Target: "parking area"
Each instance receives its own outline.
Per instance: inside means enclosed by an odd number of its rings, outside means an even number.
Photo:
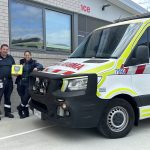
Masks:
[[[137,150],[149,149],[150,143],[149,141],[150,137],[150,120],[141,121],[139,127],[134,127],[134,128],[130,134],[126,137],[121,139],[107,139],[98,134],[97,130],[95,129],[71,129],[59,127],[52,123],[46,121],[42,121],[38,118],[37,117],[32,115],[31,117],[22,120],[18,118],[17,114],[15,114],[16,118],[15,119],[11,119],[3,118],[2,119],[0,123],[0,150],[42,150],[40,149],[47,150],[93,150],[91,149],[98,150],[134,150],[132,149]]]

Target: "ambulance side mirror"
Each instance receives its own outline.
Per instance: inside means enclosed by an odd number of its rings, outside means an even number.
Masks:
[[[136,62],[137,60],[136,64],[150,63],[149,62],[149,47],[144,45],[141,45],[137,47],[135,56],[136,58]]]

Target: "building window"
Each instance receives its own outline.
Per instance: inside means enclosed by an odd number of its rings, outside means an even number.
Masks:
[[[83,15],[79,15],[78,20],[78,31],[79,29],[78,34],[78,44],[80,44],[85,38],[86,36],[87,38],[87,35],[97,28],[101,27],[102,26],[110,24],[111,23],[103,20],[102,20],[90,17]]]
[[[42,5],[34,5],[30,2],[21,1],[17,0],[10,0],[10,29],[11,33],[10,36],[10,40],[11,48],[16,49],[16,48],[21,49],[36,49],[43,50],[56,51],[71,52],[72,42],[72,15],[52,10],[50,10]]]
[[[11,18],[11,45],[14,47],[33,48],[43,49],[44,48],[43,37],[43,30],[42,13],[42,9],[25,4],[19,3],[17,1],[13,0],[11,2],[11,14],[10,12]]]
[[[71,15],[69,15],[53,11],[49,10],[46,10],[46,45],[47,49],[54,50],[63,49],[61,50],[70,51],[71,49]]]

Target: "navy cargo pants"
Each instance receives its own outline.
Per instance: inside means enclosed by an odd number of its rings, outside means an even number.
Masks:
[[[29,91],[29,81],[27,80],[21,80],[17,85],[17,89],[18,93],[21,98],[21,105],[24,107],[28,107],[28,103],[30,98]]]
[[[4,95],[4,109],[5,113],[10,113],[11,111],[11,103],[10,99],[13,89],[13,82],[11,78],[3,78],[5,79],[0,79],[0,103],[3,95]]]

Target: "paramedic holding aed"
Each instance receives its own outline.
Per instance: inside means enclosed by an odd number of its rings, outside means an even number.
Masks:
[[[20,118],[24,118],[29,117],[29,113],[28,104],[30,98],[29,89],[29,76],[32,71],[38,71],[43,69],[43,66],[40,64],[36,62],[37,61],[32,59],[32,55],[30,51],[25,51],[24,54],[24,59],[22,59],[21,58],[20,63],[23,67],[22,75],[17,76],[16,82],[17,86],[17,90],[19,95],[21,99],[21,104],[18,106],[17,107],[18,113],[20,117]]]

